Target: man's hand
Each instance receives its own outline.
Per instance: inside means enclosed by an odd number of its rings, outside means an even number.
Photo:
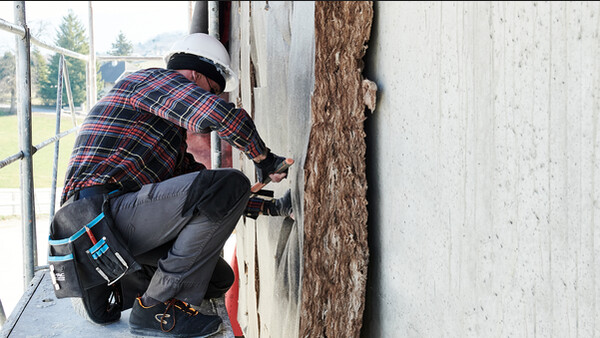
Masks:
[[[280,173],[275,173],[276,169],[286,160],[286,158],[278,156],[269,151],[267,155],[263,156],[257,157],[254,161],[256,168],[257,178],[260,183],[265,183],[269,179],[274,182],[279,182],[287,176],[288,170],[287,168]]]
[[[278,174],[270,174],[269,176],[271,179],[271,181],[276,183],[282,181],[285,177],[286,179],[287,174],[285,173],[280,173]]]

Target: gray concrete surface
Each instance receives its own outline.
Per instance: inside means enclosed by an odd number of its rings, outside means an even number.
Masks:
[[[371,260],[364,337],[596,337],[600,335],[600,275],[598,268],[600,233],[600,175],[600,69],[599,2],[546,2],[395,2],[375,1],[375,19],[367,56],[366,76],[379,85],[377,108],[367,121]]]
[[[72,307],[70,299],[56,299],[47,269],[37,273],[15,309],[3,327],[0,336],[13,338],[28,337],[79,337],[83,338],[88,337],[92,338],[103,337],[109,338],[126,337],[137,337],[129,332],[128,322],[130,310],[124,311],[119,321],[108,325],[98,325],[88,322],[82,317],[76,314]],[[224,297],[206,301],[198,308],[203,314],[218,314],[223,320],[223,328],[221,332],[211,337],[218,338],[233,338],[234,336],[224,303]]]

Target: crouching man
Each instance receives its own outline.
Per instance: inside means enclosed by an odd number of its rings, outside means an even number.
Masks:
[[[201,314],[189,304],[200,305],[203,299],[222,295],[234,283],[231,269],[219,254],[242,214],[254,217],[260,214],[287,216],[292,211],[289,193],[281,200],[265,200],[250,194],[250,181],[242,172],[235,169],[207,169],[187,152],[186,132],[216,131],[220,137],[254,161],[258,176],[278,182],[285,178],[286,173],[275,173],[275,169],[285,158],[276,155],[265,145],[249,115],[243,110],[219,97],[220,92],[234,90],[238,79],[230,68],[227,50],[218,40],[206,34],[194,33],[175,43],[166,57],[167,67],[139,70],[120,81],[90,111],[81,127],[69,163],[61,205],[101,194],[117,193],[110,197],[110,214],[123,241],[131,253],[145,268],[125,276],[111,289],[90,290],[84,303],[88,318],[97,323],[105,323],[119,319],[121,310],[131,308],[130,321],[131,332],[138,335],[207,336],[219,332],[222,321],[219,316]],[[113,306],[107,299],[111,292],[123,305]]]

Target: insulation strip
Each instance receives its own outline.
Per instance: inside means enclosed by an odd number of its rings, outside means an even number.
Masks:
[[[366,150],[364,124],[366,104],[373,110],[376,85],[362,77],[363,61],[370,35],[373,16],[372,2],[353,1],[343,2],[326,2],[315,2],[315,80],[311,108],[312,112],[309,144],[305,166],[303,267],[299,332],[301,337],[359,337],[364,307],[369,255],[367,237],[367,183],[365,171],[365,154]]]

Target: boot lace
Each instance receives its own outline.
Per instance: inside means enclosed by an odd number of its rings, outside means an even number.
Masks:
[[[172,299],[167,302],[167,306],[164,312],[161,317],[160,325],[163,332],[170,332],[175,327],[176,321],[175,313],[175,309],[178,309],[184,313],[189,316],[196,316],[199,312],[187,303],[176,299]],[[163,320],[166,314],[168,313],[171,308],[173,315],[173,323],[171,327],[167,329],[163,328],[163,324],[167,322]]]

